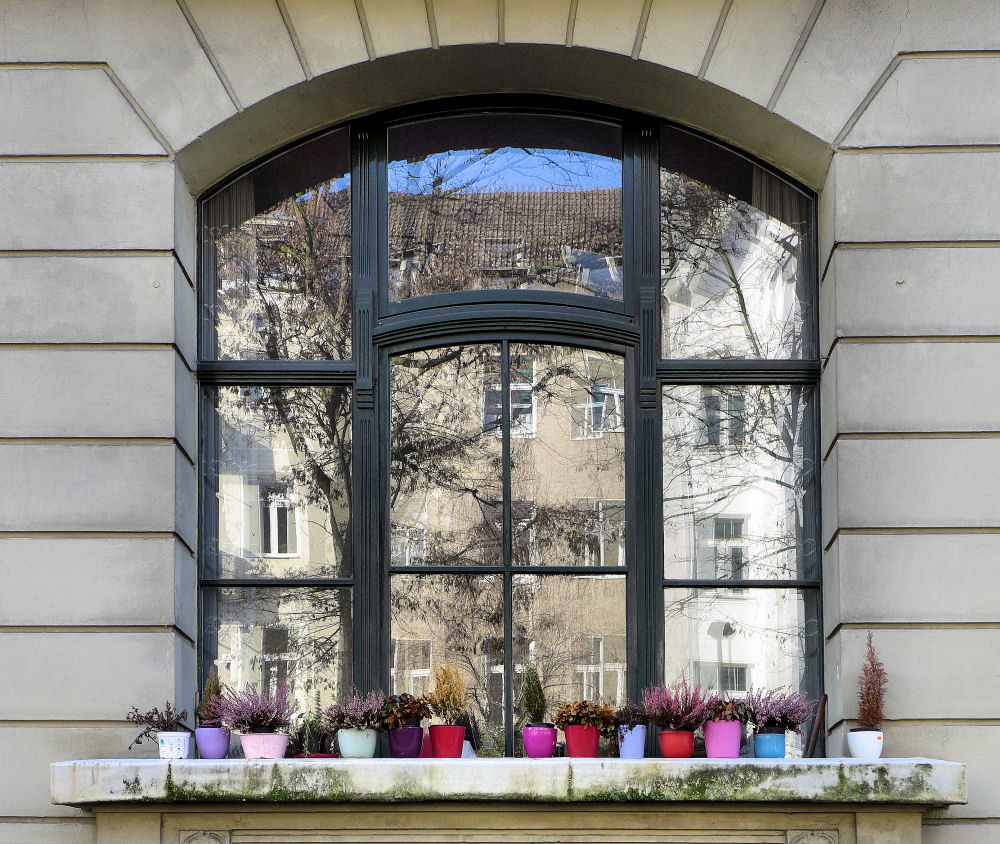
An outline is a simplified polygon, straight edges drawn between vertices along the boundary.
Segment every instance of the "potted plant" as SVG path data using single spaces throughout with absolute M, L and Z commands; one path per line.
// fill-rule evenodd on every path
M 887 673 L 883 664 L 879 659 L 873 645 L 873 635 L 869 630 L 867 640 L 867 653 L 858 682 L 858 726 L 851 729 L 848 734 L 848 746 L 851 757 L 863 759 L 878 759 L 882 753 L 883 741 L 882 723 L 884 718 L 885 690 L 887 685 Z
M 198 754 L 202 759 L 224 759 L 228 754 L 230 739 L 230 732 L 220 722 L 213 710 L 215 700 L 221 696 L 221 687 L 216 669 L 213 665 L 206 681 L 199 705 L 195 711 L 196 722 L 195 737 Z
M 783 758 L 785 754 L 785 733 L 790 730 L 801 734 L 801 725 L 811 716 L 813 705 L 800 693 L 780 688 L 769 690 L 749 690 L 744 701 L 748 722 L 754 729 L 754 753 L 757 758 Z
M 430 732 L 432 755 L 436 758 L 460 758 L 462 754 L 466 730 L 465 726 L 458 722 L 465 713 L 469 700 L 464 681 L 457 667 L 450 663 L 434 669 L 434 684 L 428 702 L 434 716 L 442 720 L 445 724 L 431 725 Z
M 531 758 L 547 758 L 553 756 L 558 734 L 555 724 L 545 721 L 547 702 L 535 662 L 529 662 L 525 668 L 523 676 L 523 697 L 524 707 L 528 722 L 522 729 L 522 737 L 525 755 Z
M 371 758 L 375 754 L 378 730 L 381 725 L 381 712 L 385 699 L 384 693 L 380 690 L 372 690 L 364 694 L 353 688 L 343 701 L 328 708 L 326 712 L 326 723 L 329 728 L 336 731 L 341 758 Z
M 555 725 L 564 731 L 566 738 L 566 751 L 568 756 L 582 758 L 596 757 L 598 753 L 600 738 L 611 738 L 615 731 L 615 712 L 609 705 L 582 700 L 563 704 L 556 713 Z
M 247 683 L 240 691 L 226 684 L 211 709 L 213 716 L 229 729 L 239 733 L 244 755 L 247 759 L 283 759 L 289 740 L 289 734 L 277 730 L 288 727 L 298 704 L 290 700 L 286 683 L 280 683 L 273 694 L 269 689 L 259 692 L 256 684 Z
M 708 719 L 708 700 L 702 692 L 700 684 L 691 688 L 684 677 L 674 688 L 663 685 L 649 687 L 643 691 L 643 702 L 649 721 L 660 728 L 659 740 L 662 756 L 669 758 L 686 758 L 692 756 L 694 743 L 694 733 Z
M 626 700 L 624 704 L 615 711 L 615 718 L 620 758 L 640 759 L 644 757 L 645 742 L 648 717 L 643 707 L 638 703 Z
M 704 724 L 704 730 L 706 754 L 707 758 L 738 758 L 743 732 L 743 726 L 747 719 L 746 709 L 742 701 L 732 699 L 724 694 L 710 698 L 708 705 L 708 719 Z
M 188 717 L 187 709 L 177 712 L 168 700 L 162 713 L 157 707 L 141 714 L 135 705 L 126 716 L 127 721 L 143 729 L 128 747 L 129 751 L 145 739 L 154 740 L 154 736 L 159 749 L 159 758 L 164 759 L 182 759 L 188 757 L 190 748 L 190 732 L 180 729 L 182 721 Z
M 391 758 L 414 758 L 420 755 L 423 737 L 422 720 L 431 717 L 431 711 L 425 696 L 417 697 L 405 692 L 400 694 L 386 697 L 380 711 L 381 727 L 387 730 L 390 754 Z
M 289 748 L 290 754 L 297 758 L 336 758 L 336 754 L 332 752 L 333 736 L 327 727 L 322 709 L 320 705 L 319 691 L 316 689 L 313 711 L 301 716 L 290 735 Z

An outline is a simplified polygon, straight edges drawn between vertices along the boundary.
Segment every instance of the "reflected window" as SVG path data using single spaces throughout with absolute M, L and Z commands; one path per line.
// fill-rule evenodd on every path
M 295 555 L 297 551 L 297 541 L 295 499 L 295 493 L 288 483 L 269 483 L 261 482 L 256 485 L 256 491 L 259 501 L 259 539 L 257 551 L 261 554 L 267 556 Z

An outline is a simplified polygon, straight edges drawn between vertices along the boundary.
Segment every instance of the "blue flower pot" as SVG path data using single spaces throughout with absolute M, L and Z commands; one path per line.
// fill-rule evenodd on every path
M 756 733 L 754 737 L 754 749 L 755 757 L 760 758 L 785 758 L 785 732 L 780 733 Z
M 631 728 L 621 726 L 618 728 L 619 734 L 619 754 L 620 758 L 642 759 L 644 756 L 646 729 L 646 725 L 637 725 Z

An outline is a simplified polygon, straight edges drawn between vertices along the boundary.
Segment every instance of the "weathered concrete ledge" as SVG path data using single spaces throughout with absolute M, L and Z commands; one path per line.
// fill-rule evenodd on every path
M 535 802 L 704 801 L 779 803 L 803 802 L 945 805 L 967 802 L 965 764 L 928 759 L 887 759 L 871 762 L 849 759 L 740 759 L 640 760 L 559 758 L 546 760 L 504 759 L 445 760 L 423 759 L 331 759 L 258 761 L 164 760 L 152 759 L 71 761 L 51 764 L 52 803 L 70 805 L 125 803 L 263 802 L 272 803 L 321 802 L 518 801 Z

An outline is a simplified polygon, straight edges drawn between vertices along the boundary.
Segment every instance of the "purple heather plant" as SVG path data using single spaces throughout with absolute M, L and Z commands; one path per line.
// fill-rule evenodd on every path
M 382 708 L 385 702 L 385 693 L 377 689 L 363 694 L 356 689 L 352 689 L 343 701 L 328 708 L 325 714 L 326 722 L 331 729 L 379 729 L 382 725 Z
M 671 688 L 663 685 L 649 687 L 643 691 L 643 704 L 650 721 L 659 727 L 677 730 L 693 731 L 702 726 L 708 717 L 708 699 L 699 685 L 691 687 L 687 684 L 686 678 L 682 678 L 680 683 Z
M 187 718 L 188 714 L 186 709 L 178 713 L 168 700 L 162 713 L 158 708 L 154 708 L 144 713 L 140 713 L 135 705 L 126 716 L 127 721 L 143 729 L 128 747 L 129 751 L 134 746 L 142 743 L 143 739 L 148 739 L 156 743 L 155 732 L 180 732 L 181 722 Z
M 793 731 L 801 735 L 800 725 L 809 719 L 813 710 L 813 704 L 802 694 L 783 687 L 776 689 L 749 690 L 743 702 L 748 716 L 747 722 L 758 732 L 769 730 Z
M 210 708 L 210 716 L 232 731 L 241 733 L 270 732 L 289 726 L 292 717 L 297 708 L 297 702 L 289 700 L 289 692 L 287 684 L 281 682 L 273 693 L 268 689 L 260 693 L 256 684 L 246 684 L 241 691 L 227 684 L 223 686 L 222 694 L 213 701 Z

